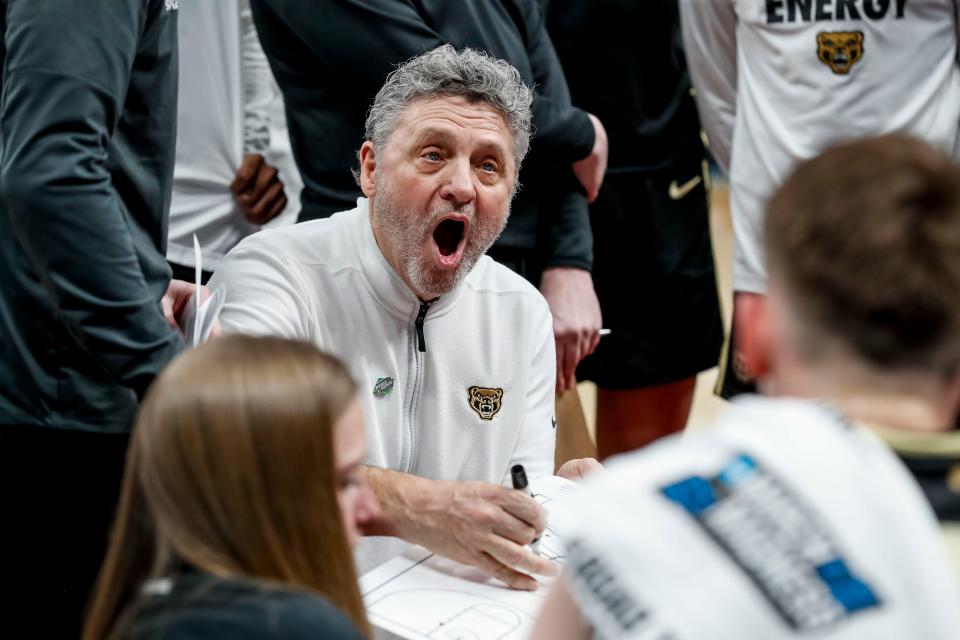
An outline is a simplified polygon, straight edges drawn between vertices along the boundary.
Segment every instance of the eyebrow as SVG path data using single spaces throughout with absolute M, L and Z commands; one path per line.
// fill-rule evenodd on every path
M 433 138 L 437 138 L 445 142 L 453 138 L 453 134 L 447 129 L 436 127 L 431 127 L 423 130 L 412 139 L 412 147 L 428 146 L 427 141 Z M 507 150 L 498 142 L 491 140 L 482 140 L 477 149 L 485 152 L 492 153 L 500 158 L 507 158 Z
M 412 146 L 418 147 L 426 145 L 427 141 L 431 139 L 438 138 L 444 141 L 448 141 L 453 137 L 450 131 L 440 128 L 432 127 L 421 131 L 411 139 Z

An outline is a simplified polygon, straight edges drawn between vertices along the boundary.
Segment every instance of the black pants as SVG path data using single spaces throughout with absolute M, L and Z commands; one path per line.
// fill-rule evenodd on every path
M 176 264 L 177 263 L 168 262 L 172 271 L 172 279 L 182 280 L 191 283 L 195 283 L 195 267 Z M 212 275 L 211 271 L 201 270 L 201 284 L 206 285 Z
M 120 487 L 128 435 L 53 429 L 44 427 L 0 425 L 0 502 L 3 514 L 0 526 L 0 551 L 4 558 L 1 574 L 4 582 L 2 601 L 3 629 L 22 630 L 17 637 L 78 639 L 88 598 L 105 553 Z

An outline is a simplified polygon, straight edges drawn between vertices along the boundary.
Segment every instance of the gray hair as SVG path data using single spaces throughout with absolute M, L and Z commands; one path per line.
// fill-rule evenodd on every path
M 504 117 L 512 135 L 517 171 L 530 146 L 533 93 L 524 83 L 518 70 L 504 60 L 497 59 L 483 52 L 467 48 L 459 52 L 451 45 L 445 44 L 405 62 L 387 76 L 386 82 L 377 94 L 367 116 L 364 136 L 379 149 L 386 145 L 398 117 L 407 106 L 418 99 L 443 96 L 462 97 L 470 101 L 483 101 L 498 110 Z

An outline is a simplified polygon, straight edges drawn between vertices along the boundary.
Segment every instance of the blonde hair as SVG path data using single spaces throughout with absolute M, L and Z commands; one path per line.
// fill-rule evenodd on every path
M 231 335 L 213 341 L 179 356 L 155 382 L 142 405 L 131 439 L 121 497 L 108 554 L 100 573 L 83 636 L 85 640 L 106 638 L 147 579 L 171 574 L 181 562 L 215 576 L 251 577 L 320 594 L 349 615 L 362 632 L 369 633 L 352 557 L 337 501 L 333 439 L 334 425 L 356 396 L 356 386 L 341 363 L 308 344 L 278 338 Z

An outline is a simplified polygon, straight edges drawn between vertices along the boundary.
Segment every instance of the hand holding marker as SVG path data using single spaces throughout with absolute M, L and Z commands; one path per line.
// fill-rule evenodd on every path
M 513 488 L 519 490 L 525 491 L 533 499 L 533 494 L 529 487 L 528 479 L 522 464 L 516 464 L 511 467 L 511 477 Z M 534 554 L 539 555 L 539 546 L 540 538 L 538 535 L 529 545 Z

